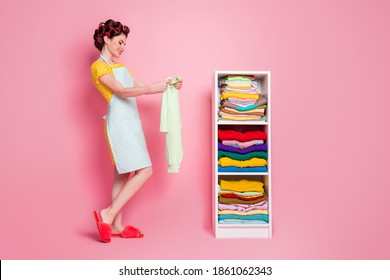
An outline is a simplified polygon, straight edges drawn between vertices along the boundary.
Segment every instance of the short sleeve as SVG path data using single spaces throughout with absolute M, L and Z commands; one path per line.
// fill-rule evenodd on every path
M 127 69 L 128 72 L 130 76 L 134 79 L 134 74 L 133 76 L 132 72 Z
M 91 77 L 95 86 L 100 92 L 107 101 L 108 102 L 110 102 L 110 100 L 113 95 L 113 94 L 112 90 L 102 83 L 99 80 L 100 77 L 106 74 L 110 74 L 114 77 L 114 74 L 110 66 L 105 63 L 101 61 L 95 61 L 91 66 Z
M 110 74 L 113 75 L 112 69 L 110 68 L 108 64 L 100 61 L 95 61 L 91 66 L 91 73 L 93 81 L 97 84 L 99 84 L 99 78 L 104 75 L 106 74 Z

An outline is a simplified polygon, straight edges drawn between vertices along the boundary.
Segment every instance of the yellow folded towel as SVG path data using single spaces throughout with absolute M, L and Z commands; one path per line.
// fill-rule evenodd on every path
M 222 100 L 226 99 L 230 97 L 245 99 L 252 99 L 257 100 L 259 99 L 259 95 L 258 93 L 254 94 L 248 94 L 236 92 L 222 92 L 220 98 Z
M 228 191 L 228 190 L 232 191 L 241 192 L 263 192 L 264 194 L 264 183 L 260 181 L 256 181 L 248 180 L 244 179 L 231 181 L 229 180 L 222 180 L 221 178 L 220 182 L 220 186 L 221 190 Z
M 266 166 L 268 161 L 262 158 L 253 158 L 249 160 L 239 161 L 241 160 L 235 160 L 228 157 L 223 157 L 218 160 L 218 164 L 223 167 L 232 166 L 243 168 L 246 167 L 251 167 Z

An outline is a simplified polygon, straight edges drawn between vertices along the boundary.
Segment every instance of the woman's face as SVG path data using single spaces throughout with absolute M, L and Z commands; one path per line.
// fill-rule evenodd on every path
M 126 37 L 123 33 L 110 39 L 109 37 L 108 40 L 108 44 L 107 42 L 108 48 L 113 57 L 118 58 L 120 57 L 124 50 L 126 45 Z

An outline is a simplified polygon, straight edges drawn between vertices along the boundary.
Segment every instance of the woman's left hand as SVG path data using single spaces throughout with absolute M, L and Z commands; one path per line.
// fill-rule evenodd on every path
M 178 90 L 180 90 L 182 86 L 182 80 L 178 81 L 178 82 L 174 84 L 174 87 Z

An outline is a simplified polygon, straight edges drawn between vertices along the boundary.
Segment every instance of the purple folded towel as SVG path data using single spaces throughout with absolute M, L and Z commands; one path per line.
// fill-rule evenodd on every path
M 263 144 L 255 145 L 242 149 L 230 146 L 223 145 L 221 142 L 218 142 L 218 150 L 224 151 L 237 153 L 242 154 L 244 154 L 255 151 L 267 151 L 267 144 Z

